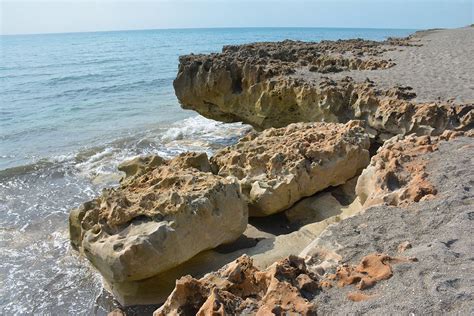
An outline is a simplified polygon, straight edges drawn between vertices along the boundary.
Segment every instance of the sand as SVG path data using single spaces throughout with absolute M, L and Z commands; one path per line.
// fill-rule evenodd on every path
M 382 253 L 396 256 L 417 258 L 417 262 L 398 263 L 392 266 L 393 276 L 362 292 L 372 297 L 355 303 L 348 296 L 357 289 L 351 286 L 340 288 L 336 286 L 322 291 L 315 299 L 318 306 L 318 314 L 331 314 L 336 315 L 361 314 L 378 315 L 389 314 L 408 315 L 412 312 L 416 315 L 444 315 L 449 314 L 466 315 L 474 313 L 474 273 L 473 258 L 474 182 L 474 147 L 471 138 L 461 137 L 454 140 L 442 143 L 437 151 L 427 154 L 429 179 L 439 190 L 437 198 L 412 204 L 408 207 L 377 206 L 369 208 L 365 213 L 349 218 L 327 229 L 319 238 L 318 245 L 337 249 L 337 253 L 343 258 L 342 263 L 358 264 L 363 257 L 371 253 Z M 398 247 L 408 241 L 412 247 Z M 399 254 L 400 248 L 405 248 L 403 252 Z
M 417 95 L 416 101 L 420 102 L 441 100 L 445 101 L 454 99 L 454 103 L 469 103 L 474 101 L 474 26 L 456 29 L 430 30 L 417 32 L 413 36 L 413 43 L 420 46 L 401 46 L 396 50 L 383 53 L 382 58 L 391 59 L 397 64 L 389 69 L 353 71 L 346 71 L 335 74 L 328 74 L 332 78 L 341 78 L 348 76 L 359 82 L 363 81 L 367 78 L 375 82 L 378 87 L 389 89 L 395 85 L 411 86 Z M 317 78 L 322 74 L 308 73 L 304 75 Z

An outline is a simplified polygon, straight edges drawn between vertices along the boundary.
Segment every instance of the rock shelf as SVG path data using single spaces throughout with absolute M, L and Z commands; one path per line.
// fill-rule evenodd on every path
M 225 122 L 246 122 L 255 128 L 235 144 L 222 149 L 209 158 L 204 153 L 186 153 L 169 160 L 157 156 L 139 157 L 118 167 L 125 175 L 118 188 L 104 190 L 100 196 L 72 211 L 70 217 L 71 242 L 102 274 L 107 287 L 122 305 L 160 303 L 154 315 L 258 315 L 352 313 L 471 313 L 474 296 L 472 284 L 472 228 L 474 197 L 474 132 L 474 70 L 466 54 L 473 49 L 474 27 L 418 32 L 407 38 L 378 42 L 359 39 L 313 43 L 293 41 L 227 46 L 218 54 L 181 56 L 174 88 L 183 108 L 192 109 L 207 117 Z M 431 87 L 426 84 L 426 74 L 433 74 Z M 453 62 L 452 68 L 445 65 L 447 55 Z

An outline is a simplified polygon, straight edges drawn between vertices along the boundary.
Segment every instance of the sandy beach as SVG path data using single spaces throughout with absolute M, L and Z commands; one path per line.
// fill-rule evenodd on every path
M 353 72 L 340 72 L 333 78 L 341 78 L 345 76 L 351 76 L 357 81 L 362 81 L 368 78 L 374 81 L 379 86 L 383 88 L 390 88 L 396 85 L 412 86 L 416 94 L 416 101 L 423 102 L 452 100 L 458 103 L 465 103 L 474 102 L 474 65 L 472 55 L 474 48 L 474 27 L 468 27 L 452 30 L 430 30 L 417 32 L 412 37 L 414 46 L 400 47 L 395 50 L 383 53 L 381 58 L 392 60 L 396 65 L 388 69 Z
M 168 160 L 158 156 L 140 157 L 122 164 L 118 169 L 127 173 L 116 190 L 108 190 L 70 213 L 71 242 L 101 273 L 108 288 L 122 305 L 161 304 L 153 315 L 224 313 L 242 315 L 252 314 L 383 313 L 465 313 L 472 309 L 473 288 L 469 281 L 471 210 L 474 199 L 472 185 L 474 108 L 472 67 L 469 54 L 473 47 L 474 27 L 452 30 L 434 30 L 418 32 L 408 37 L 379 42 L 357 39 L 310 43 L 294 41 L 270 42 L 225 46 L 220 54 L 182 55 L 174 87 L 182 106 L 215 120 L 250 123 L 255 128 L 233 145 L 222 148 L 211 156 L 189 152 Z
M 34 1 L 0 0 L 0 315 L 187 316 L 444 315 L 474 315 L 474 55 L 473 0 L 322 0 L 148 1 Z

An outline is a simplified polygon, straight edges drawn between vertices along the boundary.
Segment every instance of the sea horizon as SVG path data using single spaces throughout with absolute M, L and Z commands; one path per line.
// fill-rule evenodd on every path
M 240 29 L 333 29 L 356 30 L 385 30 L 408 31 L 428 30 L 423 28 L 405 28 L 383 27 L 345 27 L 341 26 L 335 27 L 313 26 L 257 26 L 235 27 L 230 26 L 228 27 L 185 27 L 155 28 L 133 29 L 102 30 L 77 31 L 67 32 L 55 32 L 33 33 L 22 33 L 0 34 L 0 36 L 18 36 L 41 35 L 55 35 L 99 33 L 131 32 L 150 31 L 161 31 L 200 30 L 217 30 Z

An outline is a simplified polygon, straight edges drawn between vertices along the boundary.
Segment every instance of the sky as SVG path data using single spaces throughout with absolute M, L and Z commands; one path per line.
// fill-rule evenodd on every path
M 474 10 L 473 5 L 474 0 L 315 0 L 311 1 L 295 0 L 282 1 L 266 0 L 243 1 L 233 0 L 173 0 L 94 0 L 0 0 L 0 34 L 14 34 L 78 32 L 168 28 L 255 27 L 340 27 L 421 29 L 432 28 L 449 28 L 465 26 L 473 23 Z

